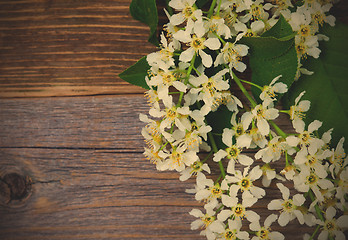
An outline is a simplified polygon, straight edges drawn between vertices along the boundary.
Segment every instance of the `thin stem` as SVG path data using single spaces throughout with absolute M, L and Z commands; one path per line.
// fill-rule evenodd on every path
M 262 87 L 256 84 L 246 80 L 239 79 L 240 81 L 248 84 L 254 86 L 258 88 L 262 91 L 264 89 Z
M 223 43 L 224 46 L 226 44 L 226 40 L 225 42 L 221 37 L 222 36 L 219 36 L 216 32 L 212 33 Z
M 207 17 L 210 18 L 213 14 L 214 8 L 216 4 L 217 0 L 213 0 L 209 10 L 208 13 Z
M 223 179 L 224 179 L 226 175 L 224 167 L 222 163 L 222 161 L 220 161 L 218 162 L 219 166 Z
M 212 147 L 214 153 L 218 152 L 218 149 L 216 144 L 212 133 L 210 131 L 208 134 L 208 137 L 211 143 Z
M 220 12 L 221 4 L 222 0 L 219 0 L 218 9 L 217 10 L 217 14 L 215 15 L 219 16 Z
M 309 240 L 313 239 L 315 235 L 316 235 L 320 228 L 320 224 L 319 226 L 318 224 L 315 230 L 311 236 L 308 240 Z
M 278 125 L 271 120 L 269 120 L 269 121 L 274 128 L 278 135 L 283 136 L 281 137 L 286 138 L 288 136 L 285 132 L 280 129 Z
M 213 153 L 213 151 L 208 152 L 210 153 L 200 162 L 202 163 L 206 162 L 210 157 Z
M 323 217 L 322 212 L 317 203 L 315 206 L 315 209 L 318 216 L 321 221 L 325 222 L 325 218 Z M 315 199 L 315 198 L 311 189 L 307 192 L 309 192 L 309 195 L 312 201 L 312 203 Z M 334 240 L 330 234 L 329 237 L 330 240 Z
M 163 144 L 159 150 L 160 151 L 164 149 L 165 147 L 169 142 L 168 141 L 164 144 Z
M 279 110 L 279 112 L 289 114 L 290 111 L 288 110 Z
M 214 153 L 218 152 L 218 150 L 217 146 L 215 142 L 215 140 L 212 133 L 210 131 L 208 134 L 208 137 L 210 141 L 212 148 L 214 152 Z M 224 179 L 226 175 L 224 167 L 222 163 L 222 161 L 220 161 L 218 162 L 219 166 L 223 179 Z
M 201 71 L 200 73 L 193 65 L 193 68 L 198 75 L 200 76 L 201 75 Z
M 208 132 L 208 137 L 212 147 L 214 153 L 217 153 L 218 152 L 218 148 L 217 146 L 212 132 Z M 223 177 L 223 179 L 224 179 L 226 175 L 225 170 L 223 166 L 221 159 L 218 163 L 219 165 L 220 171 Z M 198 102 L 196 103 L 199 108 L 201 108 L 202 107 L 200 103 Z M 206 123 L 206 120 L 205 121 Z
M 230 68 L 230 73 L 232 76 L 234 80 L 243 93 L 247 98 L 251 104 L 253 108 L 256 107 L 257 104 L 256 103 L 254 100 L 247 91 L 242 84 L 240 79 L 236 76 L 232 70 Z
M 214 183 L 214 185 L 218 183 L 222 176 L 222 172 Z
M 217 146 L 215 142 L 215 140 L 212 133 L 210 132 L 209 131 L 208 136 L 209 139 L 214 153 L 218 152 L 218 150 Z M 226 175 L 224 167 L 221 160 L 218 162 L 221 174 L 223 179 L 224 179 Z
M 316 203 L 315 208 L 316 212 L 318 216 L 321 221 L 325 222 L 325 219 L 322 214 L 321 210 L 317 204 Z M 311 189 L 308 191 L 311 201 L 313 201 L 311 202 L 315 201 L 315 198 Z
M 193 59 L 192 57 L 191 63 L 188 69 L 186 75 L 187 73 L 186 78 L 184 84 L 186 85 L 188 83 L 191 72 L 194 67 L 195 60 L 196 58 L 196 54 L 194 54 Z M 180 106 L 181 106 L 181 102 L 184 94 L 184 92 L 180 92 L 179 101 L 178 99 L 177 107 Z

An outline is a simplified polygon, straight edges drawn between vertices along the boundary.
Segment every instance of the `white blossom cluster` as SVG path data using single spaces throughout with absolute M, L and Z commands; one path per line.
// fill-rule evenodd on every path
M 348 159 L 343 148 L 344 137 L 340 140 L 336 148 L 329 148 L 332 130 L 327 131 L 320 137 L 317 132 L 323 123 L 317 120 L 306 126 L 303 120 L 311 102 L 301 99 L 304 93 L 300 94 L 291 109 L 282 111 L 290 116 L 295 133 L 286 134 L 273 122 L 281 113 L 275 106 L 277 95 L 287 92 L 287 85 L 278 81 L 282 76 L 275 77 L 269 85 L 261 87 L 260 105 L 250 98 L 250 106 L 241 102 L 231 91 L 231 85 L 236 83 L 246 95 L 250 97 L 243 87 L 235 72 L 244 72 L 247 66 L 242 60 L 248 53 L 248 46 L 238 43 L 241 38 L 260 35 L 274 25 L 282 14 L 296 33 L 295 42 L 299 61 L 307 55 L 317 58 L 319 54 L 318 41 L 327 37 L 318 34 L 319 26 L 325 22 L 334 25 L 334 17 L 327 14 L 332 5 L 329 1 L 305 0 L 299 8 L 290 0 L 265 1 L 261 0 L 214 0 L 211 8 L 206 12 L 196 7 L 195 0 L 171 0 L 168 5 L 176 11 L 173 15 L 167 13 L 169 20 L 161 37 L 161 46 L 159 51 L 149 54 L 146 59 L 151 68 L 145 81 L 150 88 L 146 94 L 150 106 L 149 115 L 140 114 L 140 120 L 147 123 L 142 132 L 147 144 L 144 155 L 153 162 L 159 171 L 174 170 L 180 173 L 180 180 L 184 181 L 193 176 L 197 178 L 195 188 L 188 191 L 195 194 L 195 200 L 204 202 L 204 211 L 195 208 L 189 213 L 198 219 L 191 223 L 192 230 L 201 229 L 201 234 L 210 239 L 286 239 L 282 233 L 271 230 L 271 226 L 276 220 L 281 227 L 294 220 L 309 226 L 317 226 L 318 239 L 345 239 L 343 231 L 348 229 L 348 216 L 343 214 L 347 210 L 346 195 L 348 188 Z M 232 112 L 231 127 L 223 129 L 221 140 L 226 147 L 218 150 L 212 129 L 205 118 L 208 114 L 217 110 L 221 105 L 225 105 L 228 110 Z M 283 198 L 270 201 L 267 207 L 272 213 L 263 221 L 252 206 L 266 196 L 266 191 L 256 183 L 260 181 L 265 188 L 269 186 L 274 180 Z M 221 176 L 216 181 L 206 176 L 211 173 L 207 161 L 210 156 L 220 166 Z M 274 170 L 273 165 L 278 161 L 284 161 L 284 168 L 280 171 Z M 198 156 L 199 152 L 207 152 L 208 156 L 202 159 Z M 254 156 L 247 154 L 249 148 L 257 152 Z M 291 195 L 288 186 L 295 189 L 296 193 Z M 242 226 L 249 226 L 249 231 L 242 230 Z M 314 238 L 308 234 L 304 238 Z M 299 69 L 305 74 L 309 71 Z

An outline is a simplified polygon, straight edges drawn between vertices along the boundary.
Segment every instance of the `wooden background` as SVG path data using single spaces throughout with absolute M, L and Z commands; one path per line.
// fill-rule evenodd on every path
M 143 90 L 128 84 L 119 79 L 118 74 L 155 48 L 147 42 L 148 28 L 131 18 L 128 8 L 131 0 L 0 0 L 0 239 L 177 239 L 204 239 L 195 231 L 190 231 L 190 223 L 195 219 L 187 213 L 193 208 L 201 205 L 190 195 L 185 193 L 185 189 L 191 188 L 194 181 L 180 182 L 176 172 L 158 172 L 142 155 L 144 144 L 140 132 L 143 125 L 138 119 L 138 114 L 147 112 L 147 106 L 143 97 Z M 293 239 L 299 239 L 304 230 L 298 231 L 293 224 L 284 232 Z M 276 194 L 274 185 L 272 185 L 267 201 Z M 256 207 L 262 210 L 266 206 L 265 202 Z M 341 8 L 347 9 L 347 4 L 341 3 Z

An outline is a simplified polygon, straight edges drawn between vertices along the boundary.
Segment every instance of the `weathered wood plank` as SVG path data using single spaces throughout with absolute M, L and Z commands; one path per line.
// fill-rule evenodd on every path
M 0 126 L 0 147 L 21 147 L 68 148 L 79 148 L 114 149 L 118 151 L 135 152 L 142 152 L 144 147 L 143 138 L 141 135 L 141 129 L 145 124 L 140 121 L 138 117 L 140 112 L 146 114 L 149 108 L 143 95 L 106 96 L 82 97 L 41 98 L 31 99 L 0 99 L 0 117 L 1 121 Z M 281 127 L 287 131 L 290 127 L 285 115 L 282 115 L 279 122 Z
M 131 18 L 128 8 L 131 1 L 43 1 L 9 1 L 0 3 L 0 53 L 1 57 L 0 66 L 0 97 L 64 96 L 129 93 L 144 92 L 141 88 L 129 85 L 119 78 L 118 74 L 134 63 L 143 56 L 155 50 L 155 47 L 147 42 L 148 28 Z
M 0 1 L 0 97 L 30 97 L 69 96 L 132 93 L 141 93 L 143 89 L 128 84 L 122 81 L 117 75 L 133 64 L 141 57 L 155 50 L 154 46 L 147 42 L 148 27 L 131 18 L 128 10 L 131 0 L 123 0 L 113 1 L 109 0 L 99 1 L 95 0 L 85 1 L 60 1 L 35 0 L 31 1 Z M 341 20 L 347 22 L 346 10 L 348 5 L 345 1 L 341 1 L 336 8 L 336 16 Z M 166 22 L 162 15 L 161 22 Z M 160 14 L 164 15 L 161 10 Z
M 27 201 L 18 206 L 14 203 L 7 204 L 13 208 L 0 206 L 0 239 L 139 239 L 199 239 L 199 235 L 189 229 L 189 224 L 194 218 L 189 216 L 188 212 L 194 207 L 199 205 L 192 197 L 184 192 L 186 188 L 191 188 L 192 182 L 178 183 L 178 174 L 156 172 L 152 164 L 144 160 L 142 154 L 126 153 L 116 153 L 112 151 L 91 150 L 43 149 L 12 149 L 2 148 L 0 152 L 1 166 L 1 172 L 21 172 L 30 176 L 32 180 L 32 192 Z
M 1 107 L 0 116 L 1 121 L 0 126 L 0 147 L 33 147 L 56 148 L 82 148 L 117 149 L 118 151 L 135 152 L 141 152 L 143 149 L 143 143 L 141 133 L 141 128 L 144 124 L 141 123 L 138 117 L 139 113 L 146 113 L 148 107 L 143 95 L 124 95 L 126 96 L 102 97 L 78 97 L 23 99 L 1 99 L 0 102 Z
M 2 148 L 0 154 L 2 161 L 1 172 L 18 172 L 31 177 L 32 181 L 31 196 L 23 203 L 15 203 L 0 207 L 0 239 L 129 239 L 202 239 L 196 231 L 191 231 L 189 225 L 195 219 L 187 214 L 193 208 L 198 208 L 202 205 L 195 201 L 193 196 L 185 193 L 184 190 L 193 186 L 194 180 L 186 182 L 178 182 L 178 173 L 168 172 L 157 172 L 152 164 L 144 160 L 142 154 L 132 153 L 118 153 L 114 151 L 69 149 L 53 149 L 49 150 L 42 148 L 37 149 L 23 148 Z M 270 199 L 281 196 L 274 184 L 267 190 L 267 196 L 252 208 L 265 218 L 269 212 L 265 209 Z M 301 239 L 301 235 L 308 229 L 291 223 L 284 231 L 285 236 L 292 236 L 292 239 Z M 275 223 L 274 230 L 279 229 Z
M 0 174 L 15 172 L 31 178 L 32 184 L 31 196 L 23 203 L 14 199 L 12 208 L 0 206 L 0 237 L 12 239 L 55 239 L 70 238 L 77 239 L 92 238 L 135 239 L 139 238 L 152 239 L 200 239 L 199 235 L 189 229 L 190 222 L 195 220 L 186 213 L 194 207 L 199 207 L 200 203 L 196 202 L 193 196 L 184 193 L 184 189 L 193 187 L 194 180 L 184 183 L 179 182 L 177 173 L 157 172 L 154 166 L 146 161 L 142 154 L 144 144 L 140 132 L 142 124 L 138 119 L 138 112 L 146 113 L 148 107 L 142 95 L 127 95 L 123 96 L 73 97 L 25 99 L 0 99 L 0 157 L 1 161 Z M 255 207 L 263 218 L 267 215 L 266 207 L 268 202 L 280 193 L 273 184 L 265 199 L 259 202 Z M 217 174 L 217 164 L 212 164 L 213 172 Z M 6 188 L 0 185 L 0 191 L 5 192 Z M 281 126 L 288 125 L 284 118 Z M 302 228 L 298 233 L 302 233 L 306 229 Z M 292 232 L 291 225 L 287 231 Z M 2 202 L 7 202 L 5 197 Z

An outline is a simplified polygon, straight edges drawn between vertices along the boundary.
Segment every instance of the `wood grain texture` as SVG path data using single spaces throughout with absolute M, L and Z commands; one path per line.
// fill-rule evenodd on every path
M 156 173 L 151 163 L 144 162 L 142 154 L 128 153 L 118 153 L 112 150 L 53 149 L 49 151 L 43 148 L 37 149 L 25 148 L 18 149 L 14 148 L 1 150 L 2 168 L 9 168 L 13 165 L 22 167 L 32 178 L 32 195 L 22 207 L 12 209 L 0 208 L 1 219 L 0 232 L 0 239 L 111 239 L 133 239 L 142 238 L 148 239 L 175 238 L 180 237 L 188 239 L 194 238 L 195 233 L 189 230 L 189 224 L 192 219 L 187 213 L 191 208 L 198 205 L 189 195 L 184 193 L 185 187 L 189 187 L 189 183 L 178 184 L 177 174 Z
M 117 75 L 133 64 L 143 56 L 155 50 L 154 46 L 147 42 L 149 28 L 131 17 L 129 11 L 130 0 L 101 0 L 75 1 L 33 0 L 31 1 L 0 1 L 0 97 L 35 97 L 91 95 L 131 93 L 142 93 L 143 89 L 128 84 L 121 80 Z M 341 1 L 335 9 L 335 16 L 347 23 L 347 1 Z M 159 11 L 161 24 L 166 22 L 163 11 Z
M 14 203 L 8 207 L 0 207 L 0 239 L 141 239 L 204 239 L 195 231 L 190 231 L 190 223 L 195 219 L 187 214 L 194 207 L 201 207 L 200 203 L 195 201 L 193 196 L 185 193 L 185 189 L 193 187 L 194 180 L 183 183 L 178 180 L 178 174 L 173 172 L 157 172 L 152 164 L 146 161 L 142 154 L 144 145 L 140 130 L 143 125 L 138 119 L 138 114 L 147 112 L 147 104 L 142 95 L 125 95 L 121 96 L 39 98 L 21 99 L 0 99 L 1 110 L 0 115 L 0 155 L 1 163 L 0 172 L 17 172 L 31 178 L 31 196 L 23 203 Z M 269 201 L 280 194 L 273 184 L 265 198 L 254 207 L 264 219 L 267 213 L 266 208 Z M 301 227 L 294 236 L 300 237 L 306 229 Z M 214 175 L 218 173 L 218 165 L 212 163 Z M 284 128 L 289 124 L 282 118 L 280 125 Z M 294 232 L 289 227 L 288 234 Z M 255 153 L 249 152 L 250 157 Z
M 143 125 L 138 119 L 138 114 L 147 112 L 148 108 L 142 94 L 143 90 L 124 82 L 116 75 L 156 48 L 147 43 L 148 27 L 132 19 L 128 11 L 131 0 L 21 0 L 5 1 L 0 2 L 0 240 L 21 239 L 25 240 L 56 239 L 202 239 L 198 231 L 190 231 L 190 223 L 195 219 L 188 214 L 191 209 L 202 206 L 190 195 L 185 193 L 185 189 L 192 188 L 194 181 L 180 182 L 176 172 L 158 172 L 142 155 L 144 145 L 140 130 Z M 271 185 L 266 197 L 254 208 L 265 218 L 267 202 L 280 195 L 275 185 Z M 291 239 L 301 239 L 301 235 L 308 229 L 290 223 L 284 234 Z M 287 131 L 291 128 L 283 115 L 278 124 Z M 20 173 L 23 178 L 11 180 L 6 173 L 13 177 Z M 218 170 L 217 165 L 212 165 L 214 175 Z M 341 6 L 346 6 L 345 1 L 341 1 Z M 274 230 L 280 229 L 275 225 Z
M 154 46 L 147 42 L 149 28 L 133 19 L 129 13 L 130 0 L 110 1 L 51 1 L 43 0 L 41 1 L 0 1 L 0 97 L 62 96 L 108 94 L 143 92 L 141 88 L 131 86 L 120 79 L 117 75 L 134 63 L 143 56 L 155 50 Z

